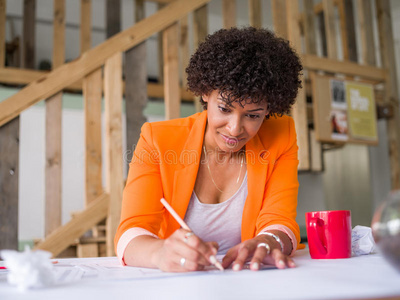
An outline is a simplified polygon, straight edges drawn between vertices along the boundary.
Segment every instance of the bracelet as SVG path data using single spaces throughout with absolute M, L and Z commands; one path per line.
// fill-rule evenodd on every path
M 276 240 L 280 245 L 281 249 L 282 254 L 283 253 L 284 247 L 282 242 L 280 238 L 276 235 L 270 232 L 262 232 L 257 235 L 261 235 L 261 234 L 270 236 Z

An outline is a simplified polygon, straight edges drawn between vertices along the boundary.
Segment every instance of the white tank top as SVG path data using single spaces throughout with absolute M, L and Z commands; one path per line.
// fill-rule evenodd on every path
M 234 195 L 224 202 L 216 204 L 209 204 L 201 203 L 193 190 L 186 214 L 184 220 L 197 236 L 201 238 L 204 242 L 213 241 L 218 242 L 219 246 L 218 254 L 225 254 L 232 247 L 240 243 L 241 241 L 241 231 L 242 215 L 245 202 L 248 193 L 247 184 L 247 171 L 241 185 Z

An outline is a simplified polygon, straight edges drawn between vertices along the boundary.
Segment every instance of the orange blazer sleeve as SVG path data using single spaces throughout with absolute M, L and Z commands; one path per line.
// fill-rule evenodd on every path
M 297 240 L 298 246 L 300 241 L 300 232 L 299 227 L 296 221 L 296 214 L 298 190 L 299 185 L 298 180 L 298 148 L 296 140 L 296 133 L 293 118 L 287 118 L 289 125 L 284 127 L 289 129 L 285 135 L 287 144 L 275 159 L 272 172 L 266 182 L 264 192 L 262 207 L 256 223 L 256 235 L 264 228 L 271 225 L 285 225 L 293 232 Z
M 145 123 L 142 128 L 141 135 L 133 155 L 129 168 L 129 172 L 126 185 L 123 194 L 120 224 L 115 237 L 114 244 L 117 245 L 118 241 L 121 236 L 127 229 L 135 227 L 140 227 L 158 235 L 161 223 L 163 219 L 163 207 L 159 200 L 163 197 L 163 193 L 160 172 L 159 155 L 153 144 L 151 130 L 151 124 Z

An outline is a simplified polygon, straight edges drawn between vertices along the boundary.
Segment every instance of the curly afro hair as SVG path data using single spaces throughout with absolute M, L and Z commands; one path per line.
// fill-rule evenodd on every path
M 303 68 L 297 55 L 286 40 L 276 37 L 270 30 L 248 27 L 240 29 L 236 28 L 218 30 L 213 34 L 207 36 L 206 40 L 202 43 L 192 57 L 186 70 L 188 77 L 188 89 L 198 96 L 208 95 L 214 90 L 218 90 L 223 100 L 230 104 L 235 101 L 242 106 L 247 103 L 256 103 L 267 102 L 270 115 L 281 115 L 289 112 L 290 108 L 294 103 L 301 84 L 299 77 Z M 201 99 L 202 106 L 207 110 L 207 103 Z

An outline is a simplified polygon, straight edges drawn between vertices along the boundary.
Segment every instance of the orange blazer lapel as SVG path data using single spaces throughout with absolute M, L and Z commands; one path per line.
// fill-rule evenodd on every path
M 242 217 L 242 230 L 241 228 L 242 241 L 250 239 L 254 237 L 256 228 L 256 221 L 262 205 L 264 192 L 269 164 L 268 158 L 269 154 L 268 150 L 264 148 L 258 134 L 246 144 L 246 153 L 248 184 L 248 195 L 245 204 Z
M 200 162 L 205 129 L 207 121 L 207 112 L 203 111 L 193 125 L 187 139 L 182 151 L 179 155 L 179 161 L 174 176 L 173 191 L 170 205 L 175 209 L 179 216 L 183 219 L 185 215 L 195 183 Z M 170 224 L 165 232 L 167 237 L 181 226 L 170 215 L 167 224 Z

